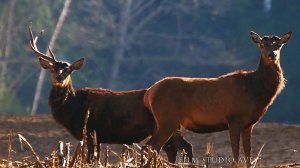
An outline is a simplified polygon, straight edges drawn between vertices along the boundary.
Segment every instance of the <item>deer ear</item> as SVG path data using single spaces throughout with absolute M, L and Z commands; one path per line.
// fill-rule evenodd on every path
M 250 31 L 251 37 L 254 42 L 259 44 L 261 41 L 261 37 L 256 33 L 252 31 L 251 32 Z
M 85 60 L 86 59 L 82 58 L 80 59 L 75 62 L 70 66 L 71 70 L 79 70 L 82 66 L 84 64 Z
M 281 44 L 284 44 L 288 42 L 291 36 L 292 32 L 289 32 L 285 33 L 281 38 L 281 42 L 280 40 Z
M 46 69 L 50 69 L 53 65 L 53 64 L 46 60 L 40 57 L 39 56 L 39 60 L 41 67 L 42 65 L 42 68 Z

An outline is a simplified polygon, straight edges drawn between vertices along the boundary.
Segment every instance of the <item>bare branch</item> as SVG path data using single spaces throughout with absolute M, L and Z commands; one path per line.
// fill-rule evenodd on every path
M 132 5 L 132 10 L 135 11 L 137 11 L 140 7 L 141 9 L 141 5 L 142 5 L 144 1 L 142 0 L 138 1 L 134 1 L 136 2 Z
M 162 6 L 160 6 L 154 10 L 150 13 L 144 18 L 143 18 L 141 22 L 139 23 L 134 27 L 132 32 L 131 33 L 130 37 L 133 38 L 147 23 L 156 16 L 163 10 Z
M 140 6 L 136 9 L 139 9 L 134 13 L 132 13 L 132 17 L 131 18 L 133 19 L 139 15 L 147 8 L 152 5 L 155 1 L 156 0 L 148 0 L 150 1 L 146 1 L 148 2 L 146 3 L 142 6 Z M 141 0 L 140 2 L 142 2 Z
M 127 0 L 126 3 L 122 9 L 121 14 L 121 18 L 119 26 L 120 27 L 118 43 L 114 56 L 114 61 L 112 67 L 112 72 L 109 79 L 108 84 L 110 88 L 115 88 L 116 79 L 117 79 L 119 72 L 120 66 L 124 56 L 123 56 L 127 45 L 126 41 L 128 33 L 128 29 L 130 20 L 131 12 L 130 7 L 131 9 L 132 0 Z

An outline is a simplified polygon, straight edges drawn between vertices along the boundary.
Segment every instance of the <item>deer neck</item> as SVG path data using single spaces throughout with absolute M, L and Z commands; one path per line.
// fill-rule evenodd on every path
M 260 102 L 266 104 L 271 104 L 275 98 L 277 94 L 279 94 L 282 89 L 284 88 L 285 82 L 279 60 L 275 63 L 266 63 L 263 59 L 262 57 L 261 57 L 259 65 L 256 71 L 255 72 L 254 78 L 256 82 L 255 81 L 256 93 L 260 95 L 259 96 Z
M 59 110 L 65 104 L 72 99 L 75 95 L 75 91 L 72 84 L 72 81 L 70 77 L 67 77 L 66 81 L 64 81 L 63 85 L 59 85 L 53 84 L 52 87 L 49 98 L 49 103 L 51 107 L 52 111 L 53 112 Z

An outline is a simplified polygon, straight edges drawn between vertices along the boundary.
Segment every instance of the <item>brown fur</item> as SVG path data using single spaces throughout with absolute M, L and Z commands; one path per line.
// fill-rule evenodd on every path
M 50 52 L 52 57 L 39 53 L 32 34 L 30 30 L 30 35 L 31 39 L 30 43 L 33 50 L 39 57 L 40 64 L 44 69 L 48 69 L 51 73 L 52 87 L 49 98 L 49 104 L 51 108 L 51 112 L 55 120 L 64 126 L 73 136 L 79 140 L 82 140 L 82 133 L 85 115 L 88 110 L 91 111 L 87 125 L 87 135 L 91 135 L 92 131 L 96 130 L 98 143 L 128 144 L 140 142 L 152 134 L 155 127 L 155 123 L 153 115 L 145 106 L 143 102 L 144 94 L 147 90 L 118 91 L 114 91 L 98 88 L 85 88 L 77 90 L 73 88 L 70 74 L 74 71 L 80 69 L 84 62 L 84 59 L 80 59 L 72 64 L 65 62 L 56 61 L 52 52 Z M 192 146 L 183 137 L 180 132 L 176 132 L 167 143 L 164 148 L 170 162 L 175 162 L 178 149 L 179 150 L 183 149 L 188 152 L 188 157 L 192 157 Z M 88 141 L 89 155 L 91 155 L 93 151 L 92 141 L 90 136 L 88 136 Z
M 242 136 L 245 156 L 250 159 L 251 144 L 250 140 L 252 128 L 261 118 L 276 97 L 284 87 L 285 82 L 279 60 L 281 46 L 288 41 L 291 33 L 287 33 L 281 38 L 274 36 L 266 36 L 262 39 L 256 33 L 251 32 L 253 40 L 258 44 L 261 51 L 261 58 L 258 68 L 254 71 L 237 71 L 215 78 L 200 78 L 168 77 L 159 81 L 149 88 L 145 95 L 144 100 L 145 105 L 152 111 L 156 121 L 157 129 L 151 138 L 150 143 L 155 149 L 159 151 L 161 147 L 167 140 L 175 129 L 180 125 L 189 130 L 199 133 L 207 133 L 226 130 L 229 129 L 234 159 L 238 161 L 239 153 L 239 145 L 240 135 Z M 247 160 L 247 166 L 250 167 L 250 160 Z

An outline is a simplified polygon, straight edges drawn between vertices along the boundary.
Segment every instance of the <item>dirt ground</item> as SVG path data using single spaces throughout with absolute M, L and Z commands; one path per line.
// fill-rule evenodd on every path
M 31 155 L 31 151 L 27 148 L 21 149 L 17 134 L 21 134 L 29 141 L 40 158 L 50 157 L 51 152 L 56 149 L 59 141 L 70 142 L 74 147 L 79 142 L 71 136 L 66 130 L 59 125 L 55 123 L 51 115 L 39 115 L 37 116 L 0 116 L 0 159 L 7 159 L 8 140 L 7 133 L 12 132 L 13 136 L 12 147 L 14 151 L 13 156 L 13 160 L 20 160 L 20 159 Z M 294 125 L 262 123 L 257 125 L 254 129 L 252 140 L 252 156 L 255 157 L 264 143 L 265 145 L 261 153 L 261 167 L 273 167 L 273 165 L 278 165 L 300 163 L 300 125 Z M 183 134 L 189 142 L 193 144 L 194 150 L 194 161 L 202 162 L 206 151 L 206 147 L 207 143 L 213 143 L 213 155 L 211 159 L 211 164 L 214 167 L 226 167 L 232 158 L 228 131 L 208 134 L 197 134 L 183 130 Z M 121 145 L 109 145 L 109 148 L 117 152 L 121 150 Z M 102 148 L 108 146 L 108 144 L 102 144 Z M 242 150 L 240 153 L 243 155 Z

